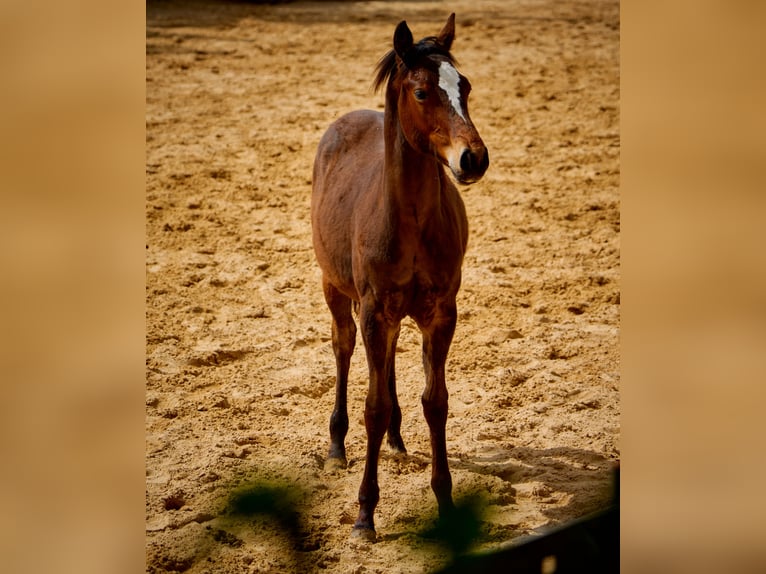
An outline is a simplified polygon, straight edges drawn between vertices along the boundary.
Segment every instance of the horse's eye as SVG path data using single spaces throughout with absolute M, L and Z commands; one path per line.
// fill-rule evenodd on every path
M 427 97 L 427 93 L 425 90 L 421 89 L 415 89 L 414 94 L 415 98 L 420 101 L 424 101 Z

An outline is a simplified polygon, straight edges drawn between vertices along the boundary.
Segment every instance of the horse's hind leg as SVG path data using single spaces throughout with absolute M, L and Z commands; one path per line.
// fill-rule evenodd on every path
M 355 344 L 356 328 L 351 311 L 351 299 L 345 296 L 326 280 L 323 279 L 323 288 L 326 301 L 332 315 L 332 345 L 336 360 L 336 391 L 334 408 L 330 420 L 330 446 L 328 456 L 324 466 L 327 471 L 345 467 L 347 463 L 344 441 L 348 430 L 349 424 L 347 408 L 347 388 L 350 363 Z
M 391 417 L 387 433 L 387 442 L 390 448 L 396 452 L 401 453 L 406 453 L 406 449 L 402 439 L 400 430 L 402 417 L 401 410 L 398 400 L 396 388 L 395 365 L 395 360 L 396 346 L 399 334 L 398 329 L 389 352 L 388 383 L 392 404 L 392 410 Z

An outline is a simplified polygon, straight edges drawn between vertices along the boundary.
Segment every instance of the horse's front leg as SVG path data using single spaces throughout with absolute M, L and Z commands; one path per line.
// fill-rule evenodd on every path
M 360 323 L 367 356 L 369 371 L 369 385 L 364 414 L 367 437 L 367 445 L 365 467 L 362 481 L 359 491 L 359 514 L 354 526 L 354 534 L 370 541 L 375 541 L 374 512 L 379 500 L 378 471 L 378 462 L 382 441 L 390 422 L 393 405 L 389 383 L 389 369 L 392 363 L 389 359 L 389 353 L 394 351 L 392 343 L 396 338 L 398 326 L 384 310 L 383 305 L 375 301 L 362 299 L 360 314 Z
M 446 359 L 456 325 L 457 311 L 454 303 L 445 308 L 425 326 L 421 325 L 423 336 L 423 359 L 426 381 L 425 389 L 421 399 L 426 420 L 429 426 L 432 455 L 432 468 L 431 487 L 437 499 L 440 515 L 443 519 L 454 507 L 452 499 L 452 481 L 448 465 L 446 445 L 446 423 L 448 411 L 448 394 L 445 378 Z

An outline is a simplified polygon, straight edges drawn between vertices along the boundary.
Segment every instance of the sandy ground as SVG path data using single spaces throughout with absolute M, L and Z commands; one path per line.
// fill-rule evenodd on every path
M 406 457 L 383 451 L 380 470 L 381 499 L 376 515 L 378 543 L 365 544 L 349 539 L 366 448 L 363 415 L 367 372 L 362 344 L 353 357 L 349 393 L 348 469 L 329 475 L 323 471 L 335 382 L 329 323 L 312 248 L 309 214 L 312 160 L 319 139 L 331 120 L 356 108 L 382 108 L 382 95 L 370 92 L 374 65 L 389 48 L 395 24 L 406 18 L 416 38 L 437 33 L 452 10 L 458 14 L 455 53 L 461 70 L 472 82 L 471 115 L 490 151 L 491 165 L 483 181 L 462 191 L 472 229 L 458 304 L 459 321 L 447 368 L 450 403 L 447 443 L 456 497 L 480 492 L 486 509 L 475 549 L 493 548 L 601 508 L 609 501 L 611 469 L 619 457 L 619 10 L 618 1 L 460 0 L 453 2 L 331 2 L 261 5 L 244 3 L 150 1 L 147 5 L 146 307 L 147 313 L 146 427 L 146 572 L 428 572 L 447 564 L 450 555 L 423 533 L 432 525 L 436 504 L 429 486 L 430 448 L 419 399 L 423 386 L 419 334 L 410 319 L 403 324 L 397 363 Z M 300 518 L 291 542 L 270 512 L 286 517 L 280 503 L 292 503 Z M 244 492 L 267 495 L 239 515 L 231 497 Z

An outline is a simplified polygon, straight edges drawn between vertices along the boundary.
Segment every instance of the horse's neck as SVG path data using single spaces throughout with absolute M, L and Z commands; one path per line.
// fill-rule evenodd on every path
M 439 208 L 441 198 L 442 180 L 445 176 L 442 166 L 434 156 L 425 155 L 413 149 L 406 140 L 400 130 L 395 117 L 389 117 L 388 109 L 386 113 L 385 148 L 386 160 L 385 179 L 385 208 L 400 211 L 403 216 L 412 216 L 421 224 Z

